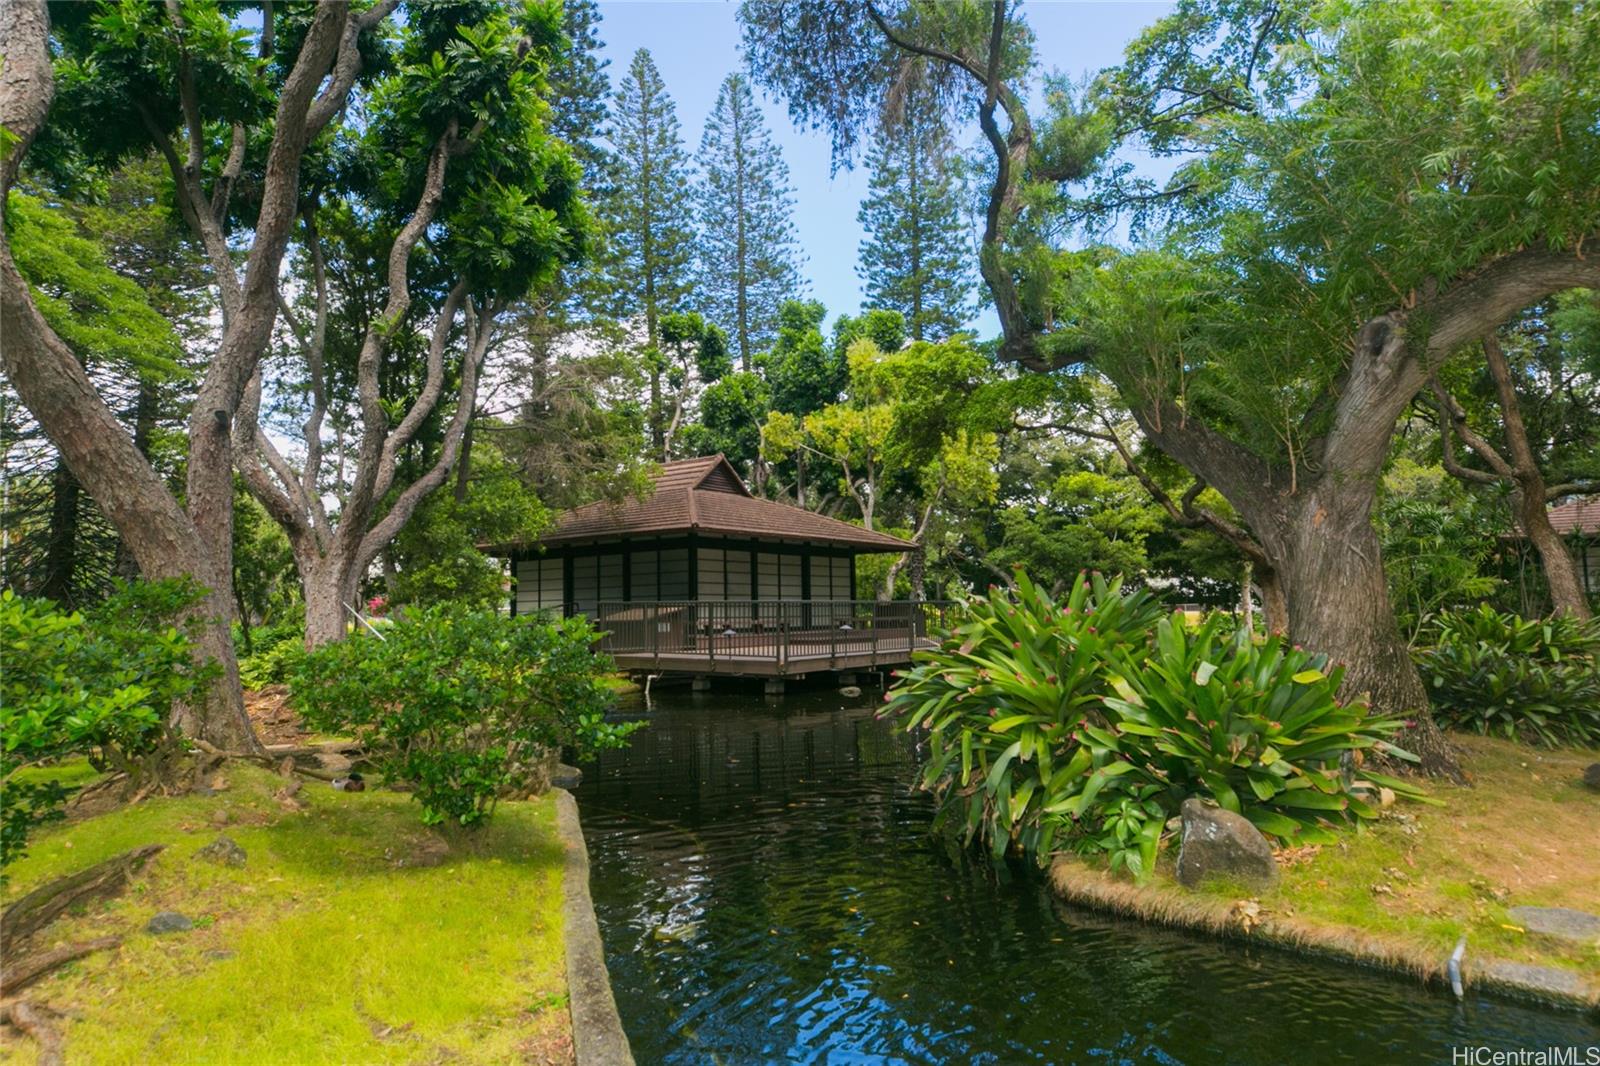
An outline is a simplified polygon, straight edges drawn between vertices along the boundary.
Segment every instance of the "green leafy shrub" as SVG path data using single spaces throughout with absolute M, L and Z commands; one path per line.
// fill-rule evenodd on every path
M 1432 643 L 1417 654 L 1418 665 L 1430 687 L 1435 718 L 1455 728 L 1545 744 L 1600 745 L 1600 620 L 1579 621 L 1563 615 L 1535 621 L 1482 606 L 1475 610 L 1438 615 L 1428 632 Z
M 173 702 L 191 699 L 214 675 L 215 665 L 196 665 L 194 638 L 174 621 L 203 596 L 203 590 L 190 581 L 166 581 L 125 585 L 95 609 L 84 613 L 63 612 L 50 600 L 17 597 L 10 589 L 0 594 L 0 738 L 0 778 L 4 783 L 3 817 L 0 821 L 0 864 L 8 864 L 24 852 L 31 828 L 60 817 L 71 790 L 50 779 L 24 780 L 18 772 L 72 756 L 87 755 L 97 768 L 127 772 L 135 788 L 182 747 L 170 723 Z
M 1227 627 L 1215 618 L 1190 631 L 1176 615 L 1157 624 L 1155 642 L 1144 660 L 1132 660 L 1112 683 L 1118 694 L 1105 700 L 1110 738 L 1090 737 L 1091 744 L 1114 740 L 1114 750 L 1161 787 L 1165 809 L 1174 813 L 1186 797 L 1199 793 L 1212 797 L 1223 807 L 1245 816 L 1264 833 L 1288 843 L 1331 842 L 1330 827 L 1354 818 L 1374 818 L 1377 812 L 1360 794 L 1385 786 L 1401 794 L 1418 795 L 1412 787 L 1396 779 L 1364 770 L 1362 789 L 1351 788 L 1360 752 L 1377 747 L 1389 756 L 1410 757 L 1387 742 L 1405 724 L 1399 719 L 1371 718 L 1362 702 L 1341 703 L 1337 695 L 1343 668 L 1329 669 L 1327 657 L 1289 646 L 1276 634 L 1257 645 L 1246 630 L 1226 635 Z
M 590 650 L 596 634 L 581 617 L 551 623 L 446 605 L 411 609 L 377 635 L 365 633 L 325 645 L 299 658 L 290 677 L 291 699 L 309 727 L 326 732 L 359 736 L 370 743 L 378 769 L 388 778 L 412 784 L 426 823 L 452 822 L 469 827 L 486 821 L 501 795 L 543 787 L 547 760 L 566 745 L 580 754 L 620 745 L 637 724 L 617 725 L 604 720 L 611 696 L 599 682 L 607 663 Z
M 239 659 L 240 680 L 245 689 L 257 689 L 276 684 L 286 684 L 299 657 L 303 654 L 304 640 L 303 619 L 291 622 L 282 622 L 253 629 L 251 635 L 251 652 Z
M 1144 646 L 1163 608 L 1146 590 L 1123 591 L 1121 583 L 1095 575 L 1075 581 L 1060 604 L 1019 572 L 1016 590 L 993 589 L 965 605 L 964 621 L 945 635 L 939 650 L 920 653 L 887 695 L 886 713 L 898 715 L 907 729 L 926 736 L 927 752 L 921 783 L 942 798 L 945 816 L 960 816 L 967 840 L 981 839 L 997 857 L 1013 845 L 1042 858 L 1050 853 L 1068 824 L 1063 814 L 1066 802 L 1118 756 L 1083 743 L 1084 731 L 1104 721 L 1099 709 L 1113 690 L 1107 665 Z
M 949 633 L 938 650 L 920 653 L 887 697 L 889 712 L 928 741 L 922 784 L 940 796 L 944 816 L 963 819 L 967 840 L 980 839 L 997 857 L 1013 847 L 1043 862 L 1058 848 L 1107 854 L 1113 867 L 1143 878 L 1151 871 L 1167 824 L 1189 795 L 1205 795 L 1252 820 L 1263 832 L 1286 842 L 1329 839 L 1334 825 L 1377 814 L 1366 797 L 1384 787 L 1409 795 L 1420 794 L 1396 779 L 1353 772 L 1367 748 L 1405 756 L 1386 742 L 1403 723 L 1369 717 L 1364 706 L 1338 702 L 1339 670 L 1273 636 L 1260 644 L 1215 617 L 1191 629 L 1180 613 L 1167 617 L 1148 593 L 1094 576 L 1078 580 L 1061 604 L 1020 575 L 1015 590 L 994 590 L 969 604 L 969 621 Z

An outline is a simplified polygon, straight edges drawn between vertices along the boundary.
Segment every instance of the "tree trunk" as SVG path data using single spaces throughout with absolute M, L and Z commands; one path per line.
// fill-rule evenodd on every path
M 457 463 L 453 497 L 456 503 L 463 503 L 466 499 L 469 487 L 474 422 L 469 421 L 462 435 L 460 455 Z M 387 566 L 393 566 L 391 561 Z
M 133 440 L 136 448 L 146 459 L 150 458 L 159 405 L 157 386 L 146 378 L 141 378 L 135 403 Z M 141 577 L 137 561 L 126 540 L 119 535 L 119 540 L 113 570 L 114 576 L 126 581 L 131 581 Z
M 1420 758 L 1423 772 L 1459 778 L 1459 769 L 1451 747 L 1428 713 L 1428 696 L 1396 624 L 1381 563 L 1378 539 L 1370 518 L 1376 489 L 1371 481 L 1329 478 L 1304 493 L 1290 517 L 1282 579 L 1288 603 L 1289 630 L 1298 644 L 1328 655 L 1332 661 L 1347 668 L 1340 695 L 1350 699 L 1365 694 L 1374 714 L 1407 719 L 1408 724 L 1396 742 Z
M 1577 567 L 1566 545 L 1556 533 L 1548 518 L 1545 478 L 1530 444 L 1512 374 L 1498 339 L 1492 333 L 1485 336 L 1483 346 L 1487 364 L 1499 395 L 1506 442 L 1511 455 L 1511 466 L 1517 488 L 1514 501 L 1525 533 L 1540 555 L 1549 588 L 1553 611 L 1588 620 L 1591 614 Z
M 0 332 L 7 340 L 0 348 L 0 359 L 20 398 L 46 430 L 79 483 L 92 495 L 127 542 L 143 574 L 153 580 L 192 575 L 210 590 L 192 612 L 199 626 L 199 656 L 214 660 L 221 668 L 199 707 L 176 707 L 173 720 L 183 731 L 226 750 L 254 750 L 257 744 L 243 704 L 231 634 L 231 582 L 225 570 L 218 581 L 216 561 L 190 520 L 93 387 L 75 356 L 47 325 L 31 300 L 0 230 Z
M 310 651 L 325 643 L 341 639 L 346 635 L 348 614 L 346 604 L 355 606 L 360 576 L 336 557 L 322 557 L 301 566 L 302 584 L 305 601 L 305 647 Z
M 1240 584 L 1241 592 L 1239 606 L 1242 627 L 1248 632 L 1254 632 L 1254 605 L 1252 596 L 1253 586 L 1253 563 L 1247 559 L 1243 565 Z
M 910 553 L 907 565 L 910 585 L 910 599 L 914 602 L 922 602 L 925 598 L 924 588 L 926 559 L 924 550 L 920 547 Z
M 1539 553 L 1551 600 L 1552 612 L 1584 619 L 1592 617 L 1577 566 L 1568 547 L 1550 523 L 1543 491 L 1535 493 L 1522 486 L 1513 495 L 1520 522 L 1530 542 Z M 1542 477 L 1536 487 L 1542 489 Z
M 1276 569 L 1269 566 L 1257 567 L 1256 580 L 1261 593 L 1263 614 L 1267 632 L 1283 634 L 1289 632 L 1289 610 L 1281 579 Z
M 74 599 L 74 573 L 77 567 L 77 550 L 81 496 L 80 486 L 62 457 L 58 457 L 52 476 L 52 496 L 50 522 L 46 553 L 44 580 L 41 585 L 40 594 L 70 608 Z

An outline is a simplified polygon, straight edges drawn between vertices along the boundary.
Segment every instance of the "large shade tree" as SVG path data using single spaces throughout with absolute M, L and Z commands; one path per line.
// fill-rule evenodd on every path
M 238 463 L 248 487 L 289 536 L 304 588 L 307 646 L 342 637 L 365 571 L 455 467 L 474 412 L 482 370 L 508 307 L 554 278 L 558 266 L 581 252 L 587 220 L 579 194 L 580 168 L 568 147 L 548 134 L 544 73 L 562 45 L 560 6 L 552 3 L 527 3 L 485 13 L 465 5 L 412 11 L 393 43 L 389 71 L 358 95 L 367 123 L 326 147 L 338 160 L 304 194 L 296 246 L 306 292 L 298 307 L 280 305 L 297 353 L 282 380 L 303 382 L 299 456 L 284 455 L 260 423 L 261 374 L 252 379 L 234 429 Z M 346 427 L 337 449 L 326 448 L 330 412 Z M 425 463 L 402 462 L 427 435 L 435 438 Z
M 1427 697 L 1396 630 L 1370 514 L 1396 420 L 1440 363 L 1535 301 L 1600 276 L 1600 262 L 1583 250 L 1600 229 L 1593 176 L 1600 167 L 1600 13 L 1585 5 L 1185 3 L 1134 42 L 1125 65 L 1103 77 L 1087 111 L 1060 92 L 1041 126 L 1028 115 L 1021 77 L 1028 35 L 1007 4 L 842 6 L 748 0 L 744 7 L 754 59 L 802 115 L 853 130 L 882 84 L 882 67 L 908 55 L 936 62 L 974 98 L 995 165 L 980 261 L 1003 331 L 1000 355 L 1041 371 L 1090 360 L 1114 380 L 1147 438 L 1226 496 L 1266 551 L 1284 584 L 1293 637 L 1347 663 L 1346 691 L 1369 693 L 1375 708 L 1414 717 L 1407 740 L 1430 770 L 1453 771 L 1454 758 L 1426 715 Z M 1084 174 L 1104 139 L 1191 158 L 1164 187 L 1151 186 L 1117 163 L 1103 169 L 1089 207 L 1156 208 L 1144 221 L 1166 247 L 1127 257 L 1049 256 L 1043 214 L 1067 210 L 1060 182 Z M 780 11 L 793 30 L 774 33 L 772 16 Z
M 276 321 L 278 273 L 300 203 L 302 168 L 309 147 L 346 109 L 373 34 L 397 6 L 386 0 L 359 12 L 337 1 L 291 12 L 276 7 L 265 32 L 250 34 L 233 24 L 219 5 L 64 5 L 55 33 L 44 0 L 15 0 L 0 6 L 0 37 L 7 51 L 0 81 L 0 119 L 6 143 L 0 170 L 0 198 L 7 197 L 36 139 L 71 141 L 70 152 L 89 166 L 113 164 L 156 149 L 168 163 L 173 198 L 211 261 L 222 326 L 197 389 L 189 421 L 183 500 L 170 490 L 84 372 L 82 358 L 44 317 L 19 272 L 0 226 L 0 358 L 15 390 L 124 539 L 146 577 L 194 575 L 208 588 L 200 650 L 222 666 L 204 698 L 179 712 L 181 724 L 193 734 L 230 748 L 256 744 L 243 706 L 229 624 L 233 612 L 230 564 L 233 512 L 233 421 Z M 248 187 L 247 218 L 234 193 Z

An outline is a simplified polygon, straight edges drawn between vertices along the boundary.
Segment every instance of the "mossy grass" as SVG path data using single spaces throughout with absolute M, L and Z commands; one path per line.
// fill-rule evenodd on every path
M 571 1056 L 561 908 L 563 859 L 552 797 L 501 805 L 489 826 L 470 833 L 429 831 L 408 795 L 377 789 L 351 794 L 308 781 L 300 793 L 309 809 L 292 811 L 273 797 L 285 780 L 258 768 L 227 766 L 227 788 L 213 796 L 159 798 L 39 833 L 27 856 L 10 867 L 7 901 L 42 883 L 144 843 L 168 845 L 116 900 L 61 919 L 42 934 L 43 946 L 110 935 L 126 937 L 119 951 L 87 957 L 33 987 L 28 996 L 66 1014 L 61 1023 L 70 1062 L 326 1063 L 563 1061 Z M 193 858 L 221 833 L 232 838 L 249 853 L 245 867 L 230 869 Z M 181 912 L 196 924 L 190 932 L 157 936 L 144 932 L 150 917 L 164 910 Z M 32 1041 L 11 1040 L 0 1053 L 5 1063 L 34 1062 Z
M 1600 824 L 1600 796 L 1582 785 L 1583 767 L 1600 757 L 1595 751 L 1536 749 L 1486 737 L 1453 735 L 1471 782 L 1469 787 L 1429 781 L 1427 788 L 1442 806 L 1400 802 L 1376 822 L 1346 831 L 1336 844 L 1285 853 L 1280 884 L 1261 893 L 1217 883 L 1192 892 L 1176 885 L 1170 852 L 1145 886 L 1114 878 L 1073 859 L 1058 863 L 1051 876 L 1059 892 L 1082 903 L 1179 926 L 1242 933 L 1249 928 L 1267 928 L 1276 940 L 1318 947 L 1437 979 L 1461 934 L 1468 935 L 1468 972 L 1492 958 L 1576 970 L 1600 991 L 1600 947 L 1561 941 L 1526 932 L 1508 915 L 1516 905 L 1569 907 L 1600 914 L 1600 850 L 1594 846 L 1596 824 Z
M 18 783 L 40 783 L 55 781 L 70 788 L 80 788 L 94 782 L 101 776 L 86 758 L 71 758 L 48 764 L 24 767 L 17 770 L 11 779 Z

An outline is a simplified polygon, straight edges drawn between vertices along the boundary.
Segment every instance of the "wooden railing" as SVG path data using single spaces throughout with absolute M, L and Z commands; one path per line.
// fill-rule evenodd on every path
M 624 660 L 647 657 L 653 660 L 695 658 L 710 665 L 764 662 L 784 667 L 792 663 L 823 670 L 843 661 L 856 665 L 864 655 L 871 664 L 908 661 L 910 651 L 927 646 L 929 629 L 943 625 L 954 604 L 949 601 L 795 600 L 684 600 L 635 602 L 601 601 L 589 617 L 602 635 L 598 649 Z

